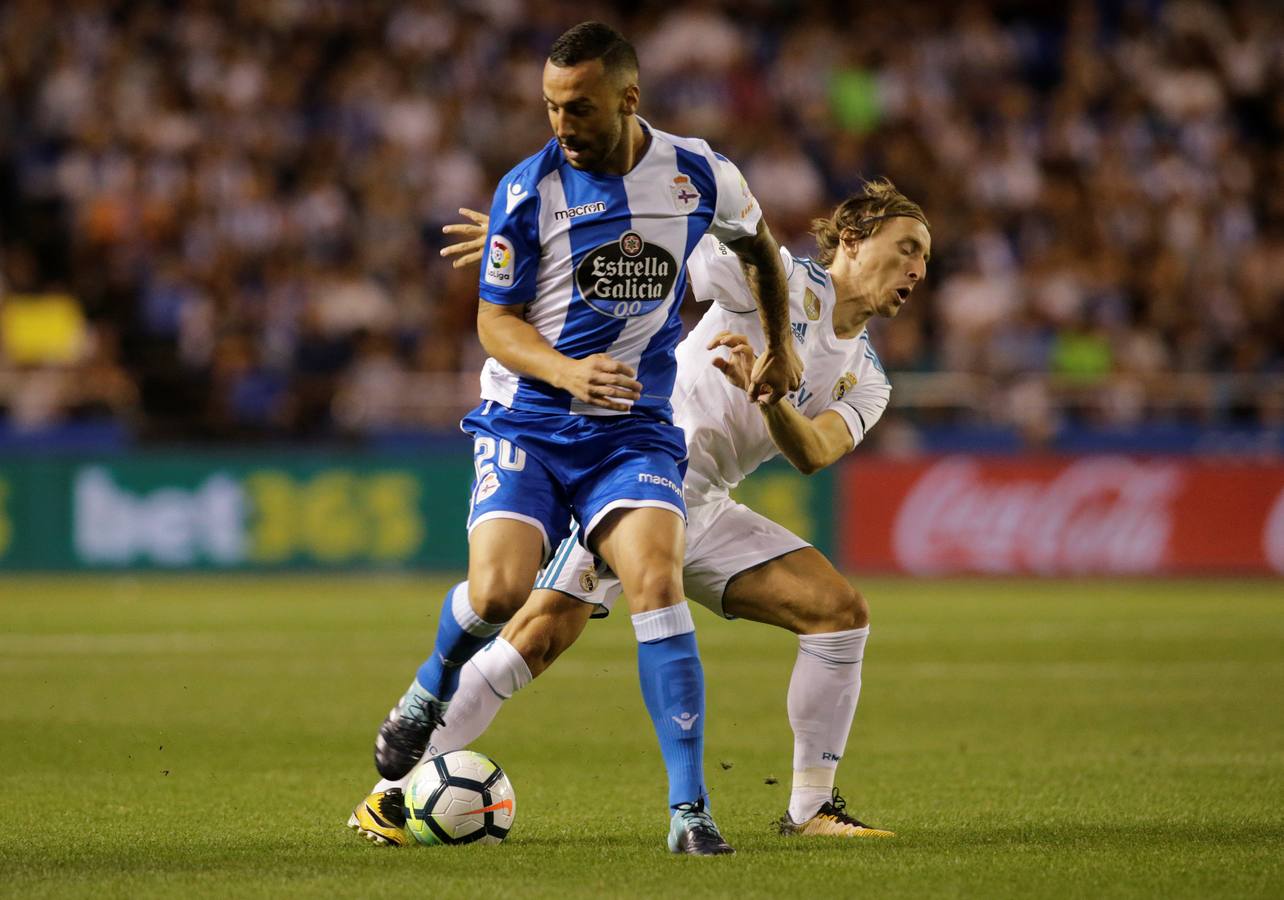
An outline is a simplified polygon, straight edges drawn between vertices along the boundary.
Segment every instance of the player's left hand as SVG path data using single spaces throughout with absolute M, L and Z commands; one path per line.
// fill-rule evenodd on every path
M 757 359 L 754 365 L 748 390 L 751 398 L 755 402 L 766 405 L 774 405 L 801 385 L 803 367 L 791 340 L 781 347 L 768 347 Z
M 720 347 L 727 347 L 731 352 L 729 357 L 715 356 L 712 361 L 712 365 L 724 374 L 728 381 L 736 387 L 747 392 L 752 378 L 752 370 L 757 357 L 746 336 L 722 330 L 710 343 L 706 349 L 713 350 Z
M 471 223 L 453 223 L 442 227 L 443 234 L 463 236 L 466 240 L 444 247 L 440 252 L 441 257 L 455 257 L 452 263 L 452 268 L 459 269 L 478 263 L 482 257 L 485 247 L 485 240 L 488 228 L 489 216 L 484 213 L 467 208 L 461 208 L 457 211 L 463 216 L 471 220 Z

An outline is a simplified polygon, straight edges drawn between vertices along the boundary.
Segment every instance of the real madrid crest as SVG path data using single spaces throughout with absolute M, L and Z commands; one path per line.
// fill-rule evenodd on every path
M 803 305 L 805 313 L 808 319 L 812 321 L 819 321 L 821 310 L 821 303 L 819 298 L 809 287 L 805 292 L 803 300 Z
M 597 574 L 593 569 L 583 571 L 579 578 L 579 584 L 582 590 L 586 593 L 592 593 L 597 589 L 599 581 Z
M 676 211 L 683 214 L 690 214 L 696 210 L 702 195 L 698 192 L 688 176 L 684 175 L 678 175 L 673 178 L 670 187 L 671 194 Z
M 847 372 L 838 379 L 833 389 L 832 398 L 835 401 L 841 400 L 850 389 L 856 385 L 857 381 L 855 374 L 851 372 Z

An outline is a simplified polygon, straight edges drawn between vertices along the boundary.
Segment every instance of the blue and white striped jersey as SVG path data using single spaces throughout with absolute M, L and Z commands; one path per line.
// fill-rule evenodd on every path
M 700 140 L 668 135 L 640 122 L 652 137 L 649 148 L 631 171 L 622 177 L 581 171 L 567 164 L 555 139 L 515 168 L 500 181 L 493 201 L 480 286 L 481 300 L 498 304 L 526 304 L 525 317 L 556 350 L 577 360 L 602 351 L 635 368 L 644 393 L 631 412 L 671 422 L 670 398 L 676 373 L 674 349 L 682 333 L 677 311 L 686 288 L 686 259 L 707 232 L 727 242 L 754 234 L 762 213 L 735 165 Z M 622 415 L 575 400 L 572 395 L 541 381 L 516 374 L 491 357 L 481 375 L 481 396 L 510 408 L 589 415 Z

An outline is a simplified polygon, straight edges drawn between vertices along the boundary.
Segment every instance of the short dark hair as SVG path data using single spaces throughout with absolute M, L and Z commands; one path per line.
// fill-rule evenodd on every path
M 613 74 L 636 74 L 639 70 L 637 54 L 634 48 L 620 33 L 610 26 L 600 22 L 590 21 L 580 23 L 570 28 L 554 41 L 548 56 L 553 64 L 560 67 L 571 67 L 586 61 L 601 59 L 605 72 Z

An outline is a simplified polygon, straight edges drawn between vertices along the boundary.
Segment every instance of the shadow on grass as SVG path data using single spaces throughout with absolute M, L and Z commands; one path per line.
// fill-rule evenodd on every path
M 1284 820 L 1277 822 L 1228 823 L 1179 821 L 1118 824 L 1051 822 L 987 827 L 983 824 L 971 823 L 922 829 L 900 829 L 896 839 L 860 841 L 888 847 L 901 846 L 935 850 L 942 847 L 962 845 L 997 848 L 1040 846 L 1059 849 L 1118 848 L 1159 847 L 1169 845 L 1202 844 L 1227 846 L 1280 845 L 1284 842 Z M 821 839 L 804 839 L 796 841 L 779 841 L 798 847 L 815 847 Z
M 597 864 L 633 865 L 655 856 L 647 865 L 664 866 L 669 859 L 662 832 L 567 830 L 514 836 L 502 847 L 441 847 L 379 848 L 354 838 L 347 830 L 285 835 L 252 834 L 205 842 L 175 835 L 135 837 L 127 846 L 102 834 L 76 844 L 19 840 L 0 847 L 0 859 L 11 874 L 32 877 L 73 872 L 177 874 L 201 873 L 205 876 L 251 872 L 267 866 L 280 874 L 292 871 L 337 872 L 369 866 L 439 866 L 441 876 L 465 874 L 476 866 L 479 851 L 503 860 L 508 873 L 538 872 L 542 866 L 581 865 L 579 860 L 592 859 Z M 902 829 L 894 839 L 788 838 L 764 831 L 730 834 L 740 860 L 802 855 L 833 859 L 854 853 L 872 859 L 952 857 L 963 851 L 980 856 L 1003 856 L 1005 851 L 1071 851 L 1083 854 L 1192 851 L 1209 848 L 1272 852 L 1284 843 L 1284 821 L 1263 823 L 1149 822 L 1116 825 L 1061 823 L 1006 824 L 988 828 L 974 823 L 919 829 Z

